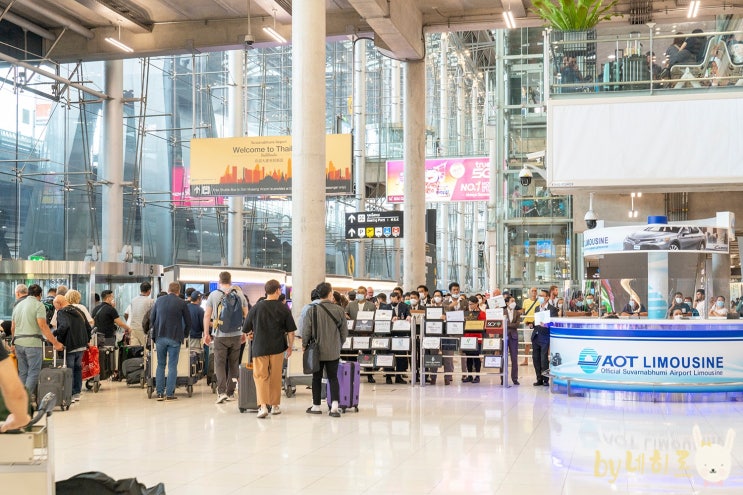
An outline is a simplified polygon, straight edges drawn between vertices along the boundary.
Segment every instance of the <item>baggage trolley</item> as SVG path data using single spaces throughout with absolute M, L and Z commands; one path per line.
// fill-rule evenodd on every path
M 93 390 L 94 393 L 98 393 L 100 386 L 100 368 L 99 353 L 100 351 L 97 344 L 97 333 L 94 332 L 92 335 L 89 348 L 84 352 L 83 359 L 82 377 L 85 382 L 85 386 L 87 390 Z
M 52 411 L 56 404 L 56 396 L 50 393 L 43 397 L 39 404 L 38 410 L 29 424 L 21 429 L 0 434 L 0 484 L 3 488 L 3 493 L 23 493 L 46 494 L 55 493 L 55 480 Z
M 188 397 L 192 397 L 193 393 L 193 386 L 199 378 L 199 374 L 198 363 L 191 359 L 191 351 L 187 338 L 180 346 L 177 369 L 176 388 L 181 387 L 186 387 Z M 156 387 L 156 381 L 157 359 L 156 344 L 150 340 L 150 349 L 149 356 L 145 363 L 145 370 L 147 395 L 148 399 L 152 397 Z

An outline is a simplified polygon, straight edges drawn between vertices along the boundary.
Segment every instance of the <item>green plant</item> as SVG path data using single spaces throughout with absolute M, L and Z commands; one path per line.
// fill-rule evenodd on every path
M 610 11 L 617 5 L 619 0 L 612 0 L 604 6 L 605 0 L 557 0 L 557 5 L 550 0 L 532 0 L 532 12 L 544 20 L 554 29 L 562 31 L 574 31 L 589 30 L 596 26 L 599 22 L 610 19 L 615 16 L 623 16 Z

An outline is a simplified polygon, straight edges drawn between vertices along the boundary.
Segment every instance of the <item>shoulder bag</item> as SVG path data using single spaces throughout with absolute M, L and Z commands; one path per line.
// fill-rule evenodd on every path
M 318 343 L 315 336 L 317 329 L 317 308 L 315 307 L 312 312 L 313 331 L 304 349 L 303 356 L 303 372 L 308 375 L 320 371 L 320 351 Z

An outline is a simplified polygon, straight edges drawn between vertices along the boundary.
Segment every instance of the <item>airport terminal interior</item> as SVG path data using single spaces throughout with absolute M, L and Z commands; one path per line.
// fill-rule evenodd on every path
M 479 331 L 493 346 L 471 341 L 481 367 L 474 384 L 464 362 L 467 321 L 399 329 L 373 318 L 376 331 L 354 327 L 341 357 L 363 363 L 358 411 L 347 409 L 340 418 L 306 413 L 312 394 L 302 379 L 282 394 L 281 413 L 260 420 L 233 401 L 220 403 L 205 378 L 176 389 L 176 401 L 156 401 L 150 385 L 107 379 L 83 388 L 80 400 L 44 419 L 46 442 L 34 461 L 15 463 L 0 455 L 0 479 L 23 484 L 40 472 L 49 484 L 90 470 L 164 487 L 167 494 L 313 493 L 424 494 L 733 494 L 743 492 L 743 418 L 743 327 L 725 319 L 743 311 L 740 252 L 734 217 L 743 215 L 740 120 L 743 103 L 743 3 L 727 0 L 620 0 L 607 7 L 612 17 L 582 31 L 552 29 L 535 13 L 539 1 L 199 0 L 17 0 L 0 3 L 0 317 L 10 321 L 18 284 L 75 288 L 91 310 L 95 295 L 110 289 L 120 314 L 148 281 L 155 295 L 174 281 L 204 294 L 217 289 L 218 273 L 226 269 L 254 304 L 268 279 L 278 279 L 296 320 L 318 281 L 326 280 L 345 295 L 363 285 L 389 297 L 395 286 L 416 294 L 422 284 L 447 296 L 455 281 L 466 296 L 479 295 L 494 311 L 506 290 L 523 308 L 533 288 L 556 288 L 563 325 L 550 345 L 551 384 L 535 372 L 530 328 L 518 329 L 518 382 L 502 357 L 504 326 L 489 326 L 503 317 L 488 313 Z M 639 348 L 621 347 L 641 333 L 653 361 L 688 351 L 700 368 L 723 369 L 724 377 L 666 381 L 629 374 Z M 451 384 L 426 358 L 454 354 Z M 695 310 L 673 321 L 675 291 L 692 299 Z M 392 366 L 395 351 L 411 360 L 388 381 L 382 369 Z M 423 367 L 438 383 L 413 383 L 414 373 Z M 653 318 L 671 319 L 670 329 L 652 326 Z

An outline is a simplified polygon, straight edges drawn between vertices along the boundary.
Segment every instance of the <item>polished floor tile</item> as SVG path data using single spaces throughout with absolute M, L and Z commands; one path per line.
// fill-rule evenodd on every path
M 283 414 L 258 420 L 253 413 L 240 414 L 236 402 L 214 405 L 215 397 L 203 382 L 196 385 L 191 399 L 179 388 L 177 402 L 148 401 L 144 390 L 106 381 L 98 394 L 88 392 L 68 412 L 54 412 L 56 479 L 63 479 L 83 471 L 102 471 L 115 478 L 136 477 L 146 485 L 164 482 L 168 494 L 298 493 L 303 494 L 478 494 L 521 495 L 528 493 L 571 495 L 618 494 L 710 494 L 743 493 L 743 439 L 735 440 L 735 432 L 743 430 L 743 403 L 676 404 L 639 403 L 564 397 L 541 387 L 524 386 L 503 389 L 493 376 L 476 385 L 456 382 L 451 386 L 419 387 L 363 383 L 360 412 L 349 411 L 340 418 L 305 414 L 312 398 L 309 391 L 300 386 L 295 397 L 282 399 Z M 695 425 L 700 429 L 697 442 L 694 437 Z

